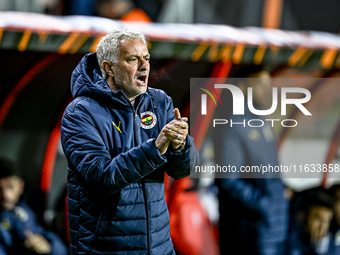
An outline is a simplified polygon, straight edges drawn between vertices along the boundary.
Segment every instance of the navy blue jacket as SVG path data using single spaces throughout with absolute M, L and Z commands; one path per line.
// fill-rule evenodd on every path
M 50 255 L 68 255 L 68 250 L 65 244 L 61 240 L 58 236 L 51 232 L 47 231 L 40 226 L 37 221 L 34 213 L 25 203 L 21 202 L 11 211 L 0 211 L 0 255 L 24 254 L 28 255 L 37 253 L 31 253 L 28 249 L 23 246 L 23 244 L 26 239 L 24 232 L 28 230 L 34 234 L 39 234 L 45 237 L 47 241 L 51 244 L 52 250 Z
M 199 156 L 192 139 L 188 135 L 186 146 L 183 152 L 175 153 L 168 150 L 165 155 L 161 155 L 155 146 L 154 142 L 164 125 L 174 119 L 172 99 L 161 90 L 149 88 L 146 93 L 139 96 L 133 106 L 126 96 L 122 91 L 113 92 L 101 75 L 94 52 L 85 56 L 74 70 L 71 80 L 71 88 L 74 99 L 65 111 L 62 121 L 62 142 L 64 151 L 68 161 L 68 208 L 69 226 L 72 254 L 150 254 L 159 255 L 174 254 L 172 242 L 170 236 L 169 215 L 164 196 L 164 172 L 177 179 L 190 175 L 190 153 L 193 167 Z
M 235 166 L 237 171 L 229 174 L 220 179 L 216 179 L 216 183 L 219 189 L 220 223 L 220 241 L 222 254 L 246 254 L 277 255 L 285 253 L 288 227 L 288 203 L 284 198 L 284 187 L 281 180 L 277 174 L 267 174 L 263 176 L 253 176 L 258 178 L 250 178 L 249 174 L 246 176 L 238 171 L 241 167 L 266 165 L 277 166 L 278 162 L 273 134 L 268 124 L 261 128 L 249 127 L 247 123 L 250 119 L 259 119 L 259 116 L 253 115 L 246 106 L 245 116 L 234 116 L 232 122 L 243 123 L 245 119 L 245 128 L 243 124 L 236 124 L 231 127 L 225 125 L 221 125 L 214 131 L 215 135 L 215 159 L 218 164 L 222 166 Z

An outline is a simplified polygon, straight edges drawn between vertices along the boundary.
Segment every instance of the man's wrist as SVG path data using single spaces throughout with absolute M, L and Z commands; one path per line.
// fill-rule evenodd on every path
M 171 145 L 171 151 L 176 153 L 180 153 L 180 152 L 184 151 L 186 143 L 186 140 L 182 141 L 184 142 L 176 149 L 173 149 Z

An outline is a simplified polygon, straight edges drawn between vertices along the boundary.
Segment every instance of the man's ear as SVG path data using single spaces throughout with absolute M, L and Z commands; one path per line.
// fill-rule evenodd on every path
M 114 67 L 112 63 L 109 61 L 105 60 L 102 62 L 102 66 L 105 71 L 109 77 L 110 76 L 113 77 L 114 75 Z

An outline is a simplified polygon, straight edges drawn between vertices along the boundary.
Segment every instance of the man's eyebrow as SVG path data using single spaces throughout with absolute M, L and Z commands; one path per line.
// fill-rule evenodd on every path
M 138 58 L 141 56 L 137 54 L 128 54 L 128 57 L 134 57 Z M 143 57 L 150 57 L 150 56 L 149 52 L 148 54 L 143 55 Z

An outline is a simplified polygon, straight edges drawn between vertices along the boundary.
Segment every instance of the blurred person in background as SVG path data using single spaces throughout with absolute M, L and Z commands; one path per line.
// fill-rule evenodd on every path
M 268 173 L 256 178 L 236 172 L 234 173 L 227 173 L 219 178 L 216 178 L 215 182 L 219 190 L 218 196 L 219 200 L 220 222 L 219 220 L 220 249 L 222 255 L 228 254 L 233 255 L 245 254 L 252 255 L 277 255 L 286 254 L 289 219 L 289 203 L 284 196 L 284 186 L 278 173 Z M 232 126 L 222 125 L 217 125 L 214 132 L 215 162 L 221 166 L 234 166 L 238 169 L 243 166 L 256 166 L 265 165 L 278 166 L 278 160 L 274 135 L 270 124 L 266 122 L 262 127 L 251 127 L 247 124 L 250 119 L 261 119 L 261 117 L 250 112 L 245 99 L 245 114 L 232 116 L 231 111 L 232 100 L 229 95 L 228 100 L 221 98 L 223 102 L 231 103 L 227 111 L 223 103 L 223 112 L 217 112 L 218 118 L 246 124 L 236 124 Z M 269 72 L 264 70 L 262 66 L 249 65 L 242 65 L 234 68 L 231 73 L 230 77 L 244 79 L 235 79 L 231 84 L 237 85 L 242 91 L 246 98 L 248 88 L 253 88 L 253 104 L 255 109 L 270 109 L 272 90 Z
M 296 226 L 290 233 L 290 255 L 319 255 L 323 254 L 328 255 L 336 255 L 340 254 L 340 245 L 339 240 L 335 240 L 334 236 L 331 232 L 330 225 L 334 215 L 334 199 L 321 189 L 316 189 L 314 190 L 308 190 L 304 192 L 299 200 L 298 209 L 296 216 Z
M 59 2 L 59 0 L 0 0 L 0 11 L 11 11 L 28 12 L 41 13 L 45 13 L 49 9 L 58 8 Z
M 115 19 L 123 21 L 148 22 L 151 22 L 151 20 L 147 15 L 142 9 L 136 7 L 136 6 L 132 0 L 97 0 L 96 5 L 96 12 L 98 16 L 107 18 L 111 19 Z
M 65 15 L 80 15 L 91 16 L 95 16 L 95 5 L 97 0 L 59 0 L 60 4 L 61 6 L 62 4 L 62 14 Z
M 68 255 L 68 250 L 67 248 L 58 236 L 53 233 L 46 231 L 42 226 L 38 224 L 35 214 L 26 203 L 21 200 L 21 197 L 24 191 L 24 182 L 15 164 L 7 159 L 1 158 L 0 161 L 0 240 L 0 255 L 16 255 L 23 254 L 28 255 L 39 254 L 62 255 Z
M 139 0 L 134 1 L 132 0 L 59 0 L 60 5 L 63 9 L 62 14 L 65 15 L 75 15 L 98 16 L 113 19 L 117 19 L 125 21 L 141 21 L 150 22 L 153 20 L 155 20 L 158 15 L 159 10 L 162 4 L 162 2 L 158 0 L 147 1 Z M 153 18 L 152 20 L 148 14 L 150 14 Z
M 336 183 L 329 188 L 327 192 L 329 195 L 333 197 L 334 201 L 334 217 L 331 224 L 331 230 L 337 242 L 338 241 L 340 244 L 340 184 L 338 183 Z

